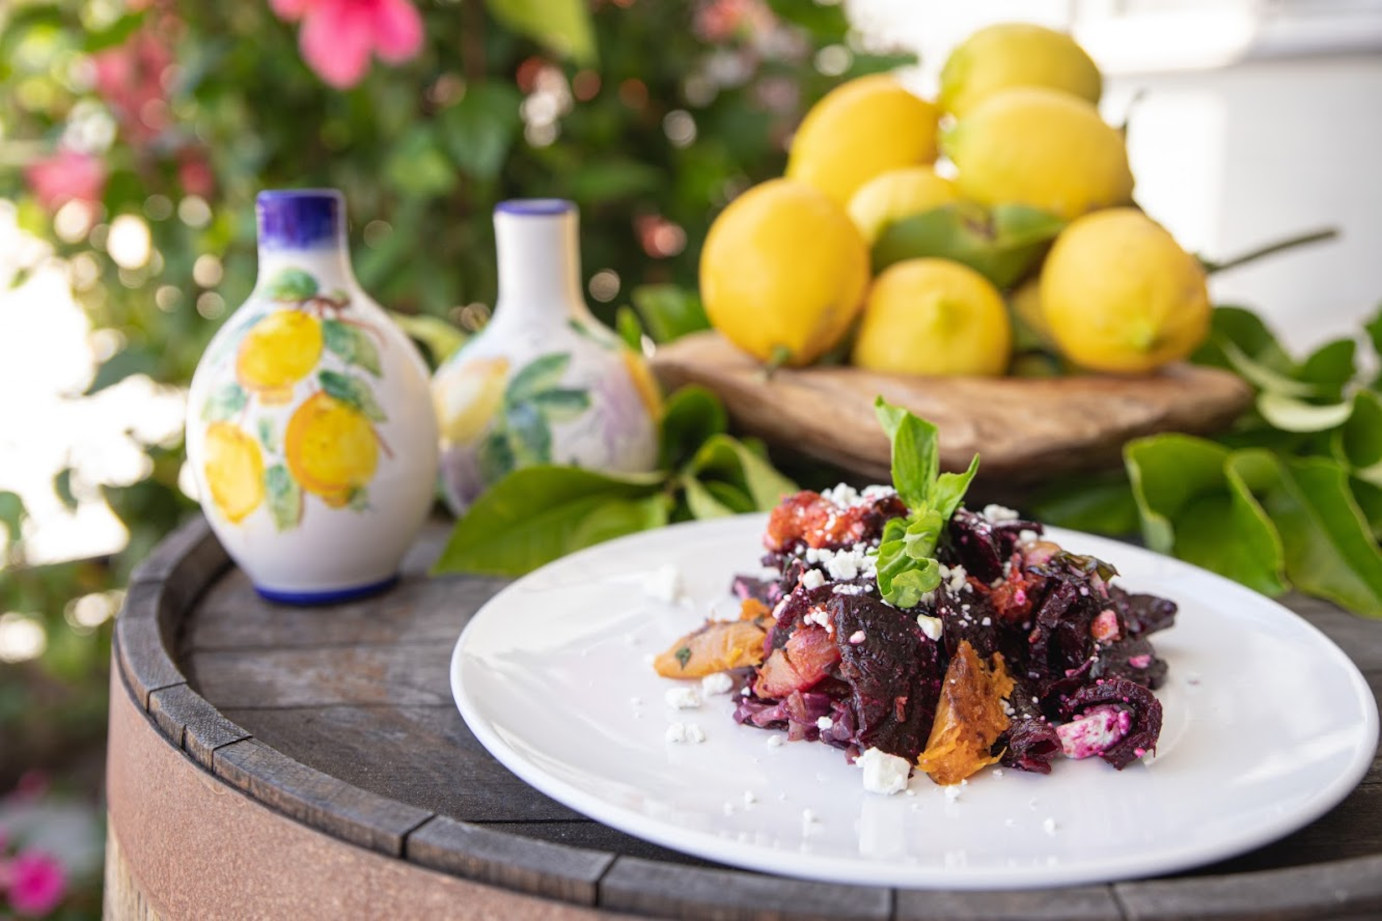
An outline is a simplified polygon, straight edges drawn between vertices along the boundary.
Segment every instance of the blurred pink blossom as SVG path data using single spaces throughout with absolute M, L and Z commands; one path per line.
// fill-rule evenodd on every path
M 45 917 L 59 904 L 66 893 L 67 885 L 66 875 L 61 865 L 49 855 L 34 851 L 18 854 L 6 864 L 0 865 L 0 883 L 7 884 L 10 905 L 20 915 L 34 917 Z
M 32 163 L 25 171 L 25 178 L 34 197 L 48 210 L 55 211 L 67 201 L 97 202 L 103 193 L 106 177 L 105 165 L 97 156 L 64 148 L 52 156 Z
M 151 140 L 167 127 L 169 119 L 164 82 L 168 72 L 174 64 L 173 54 L 163 38 L 144 29 L 122 45 L 93 55 L 96 90 L 112 107 L 132 141 L 141 145 Z
M 757 33 L 771 29 L 775 22 L 775 18 L 767 6 L 760 0 L 710 0 L 699 4 L 694 15 L 694 29 L 703 40 L 712 43 L 722 43 L 734 38 L 751 38 Z
M 409 0 L 270 0 L 270 5 L 280 18 L 290 21 L 301 19 L 300 45 L 304 58 L 311 68 L 329 84 L 342 89 L 353 86 L 361 80 L 369 68 L 371 52 L 388 63 L 399 63 L 416 55 L 421 47 L 423 36 L 421 16 Z

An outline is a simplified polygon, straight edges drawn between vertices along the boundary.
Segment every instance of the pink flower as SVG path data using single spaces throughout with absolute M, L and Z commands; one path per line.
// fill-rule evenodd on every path
M 65 873 L 61 865 L 53 858 L 40 852 L 31 851 L 19 855 L 9 862 L 7 870 L 10 905 L 21 915 L 40 917 L 46 916 L 59 904 L 66 893 L 67 882 Z
M 173 54 L 164 39 L 146 30 L 138 33 L 122 45 L 94 55 L 95 87 L 98 93 L 109 102 L 131 139 L 140 146 L 149 142 L 167 127 L 169 119 L 164 83 L 167 73 L 174 63 Z
M 54 211 L 69 200 L 96 203 L 103 193 L 106 177 L 104 162 L 93 155 L 62 148 L 53 156 L 32 163 L 25 171 L 25 178 L 35 198 L 48 210 Z
M 421 17 L 409 0 L 270 0 L 270 5 L 280 18 L 290 21 L 302 19 L 300 45 L 305 60 L 322 79 L 336 88 L 348 88 L 359 82 L 369 68 L 371 52 L 389 63 L 399 63 L 416 55 L 421 47 L 423 36 Z

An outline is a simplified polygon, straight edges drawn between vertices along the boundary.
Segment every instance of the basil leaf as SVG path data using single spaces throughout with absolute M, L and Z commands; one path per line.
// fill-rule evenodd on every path
M 903 502 L 910 508 L 920 506 L 930 501 L 939 470 L 938 434 L 936 427 L 905 410 L 886 403 L 881 396 L 875 402 L 876 416 L 892 442 L 891 465 L 893 484 Z
M 976 454 L 973 458 L 969 467 L 964 473 L 941 473 L 937 479 L 932 501 L 946 522 L 961 504 L 964 496 L 979 467 L 980 457 Z
M 572 467 L 540 466 L 516 470 L 484 493 L 458 523 L 432 572 L 439 574 L 459 572 L 517 576 L 560 556 L 605 539 L 666 521 L 667 505 L 660 495 L 663 476 L 656 474 L 612 476 Z M 642 501 L 657 498 L 656 504 Z

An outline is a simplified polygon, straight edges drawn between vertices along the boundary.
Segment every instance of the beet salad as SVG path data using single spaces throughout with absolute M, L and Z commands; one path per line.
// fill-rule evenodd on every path
M 1164 598 L 1128 592 L 1110 582 L 1116 571 L 1101 559 L 1069 553 L 1044 537 L 1042 526 L 998 505 L 971 512 L 960 503 L 979 459 L 963 474 L 940 473 L 934 426 L 879 400 L 879 418 L 893 441 L 893 487 L 838 488 L 789 496 L 769 515 L 761 573 L 736 577 L 731 587 L 742 603 L 739 620 L 708 622 L 657 657 L 654 667 L 667 678 L 695 678 L 728 672 L 740 690 L 734 720 L 748 726 L 785 733 L 788 741 L 818 741 L 840 749 L 864 768 L 865 788 L 884 794 L 902 790 L 913 767 L 942 784 L 955 784 L 991 764 L 1047 774 L 1056 759 L 1096 757 L 1121 770 L 1155 749 L 1162 722 L 1162 706 L 1153 694 L 1168 671 L 1148 636 L 1173 624 L 1177 606 Z

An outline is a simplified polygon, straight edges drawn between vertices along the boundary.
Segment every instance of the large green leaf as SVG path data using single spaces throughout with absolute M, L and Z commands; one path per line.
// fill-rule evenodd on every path
M 1240 354 L 1269 369 L 1288 376 L 1294 372 L 1294 364 L 1273 333 L 1256 313 L 1245 308 L 1234 306 L 1216 306 L 1212 314 L 1210 335 L 1193 356 L 1193 362 L 1232 370 L 1232 364 L 1225 353 L 1224 343 L 1232 344 Z
M 1296 433 L 1310 433 L 1331 431 L 1344 424 L 1353 412 L 1354 404 L 1352 400 L 1322 405 L 1306 402 L 1280 393 L 1264 392 L 1259 395 L 1256 403 L 1258 411 L 1269 424 L 1278 430 Z
M 1332 600 L 1356 612 L 1373 617 L 1382 617 L 1382 558 L 1370 524 L 1350 492 L 1347 471 L 1336 462 L 1317 458 L 1284 461 L 1263 451 L 1256 459 L 1260 467 L 1260 501 L 1281 535 L 1287 576 L 1302 591 Z
M 899 261 L 921 257 L 948 258 L 966 265 L 981 273 L 999 288 L 1008 288 L 1021 279 L 1043 254 L 1047 245 L 1064 227 L 1065 221 L 1046 212 L 1023 205 L 1007 204 L 988 209 L 970 202 L 957 202 L 899 220 L 884 228 L 872 248 L 873 269 L 878 272 Z
M 539 466 L 516 470 L 482 495 L 456 526 L 433 571 L 437 573 L 466 572 L 516 576 L 570 552 L 617 535 L 653 527 L 666 520 L 666 505 L 660 494 L 662 477 L 656 474 L 617 477 L 571 467 Z
M 659 466 L 665 470 L 675 469 L 688 462 L 708 439 L 727 430 L 728 420 L 724 407 L 712 392 L 700 385 L 689 385 L 678 389 L 667 398 L 661 423 Z
M 1174 555 L 1273 596 L 1284 591 L 1282 549 L 1276 530 L 1255 497 L 1252 485 L 1260 481 L 1256 450 L 1232 453 L 1213 442 L 1182 435 L 1159 435 L 1131 442 L 1125 450 L 1125 460 L 1142 521 L 1144 537 L 1151 548 Z
M 688 475 L 716 475 L 745 491 L 752 499 L 756 509 L 766 511 L 776 506 L 783 497 L 798 491 L 797 485 L 779 472 L 765 459 L 741 442 L 725 434 L 716 434 L 706 440 L 687 467 Z
M 1371 390 L 1362 390 L 1355 394 L 1353 411 L 1349 418 L 1335 434 L 1333 449 L 1334 456 L 1352 470 L 1354 476 L 1382 488 L 1382 396 Z
M 441 113 L 440 120 L 446 147 L 456 165 L 474 178 L 488 180 L 497 177 L 522 126 L 519 108 L 522 98 L 517 88 L 507 81 L 485 81 L 468 84 L 461 100 Z
M 1149 548 L 1164 553 L 1173 553 L 1176 545 L 1175 520 L 1196 497 L 1224 489 L 1224 465 L 1229 453 L 1228 449 L 1201 438 L 1177 434 L 1166 434 L 1134 440 L 1124 447 L 1124 460 L 1141 518 L 1143 536 Z
M 1329 342 L 1321 346 L 1303 361 L 1297 376 L 1300 380 L 1319 386 L 1321 398 L 1333 401 L 1341 399 L 1345 387 L 1355 376 L 1357 372 L 1355 359 L 1357 344 L 1352 337 Z
M 737 510 L 721 500 L 703 483 L 694 476 L 686 475 L 679 478 L 690 513 L 694 518 L 702 520 L 733 516 Z
M 657 343 L 669 342 L 687 334 L 711 328 L 699 297 L 695 291 L 670 284 L 657 285 L 645 285 L 634 288 L 631 297 L 634 307 L 652 339 Z
M 531 38 L 555 52 L 580 64 L 594 64 L 597 56 L 594 33 L 585 0 L 487 0 L 487 6 L 496 19 L 512 30 Z

